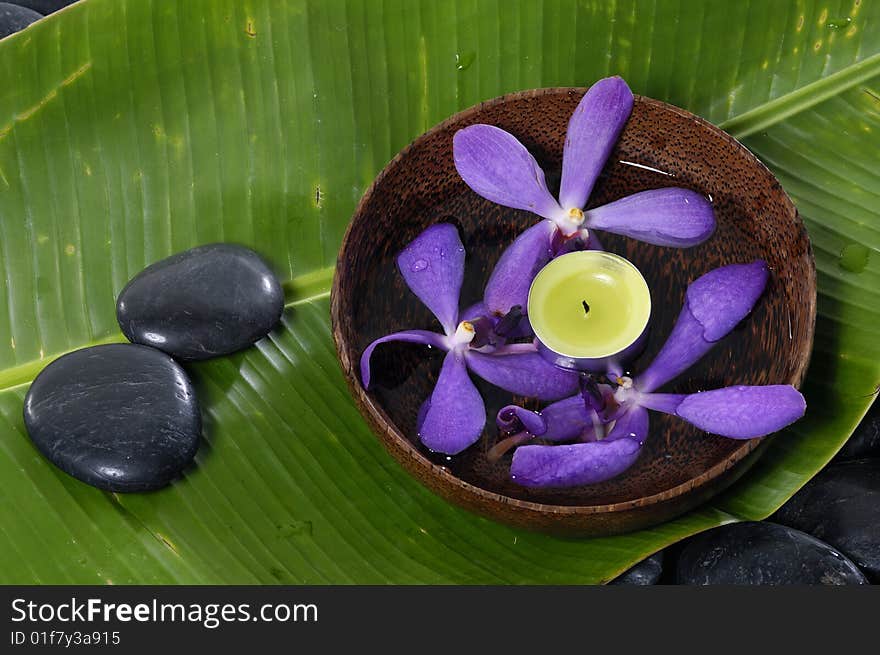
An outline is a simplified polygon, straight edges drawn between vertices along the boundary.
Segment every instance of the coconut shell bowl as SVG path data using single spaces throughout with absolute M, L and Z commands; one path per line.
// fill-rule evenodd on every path
M 477 301 L 501 253 L 521 232 L 540 220 L 533 214 L 500 206 L 475 194 L 461 179 L 453 162 L 453 137 L 457 130 L 476 123 L 495 125 L 518 137 L 546 172 L 550 193 L 557 193 L 567 123 L 586 89 L 554 88 L 516 93 L 485 102 L 457 114 L 416 139 L 386 166 L 358 205 L 341 247 L 332 293 L 332 324 L 339 360 L 358 408 L 389 453 L 414 477 L 447 500 L 486 517 L 518 527 L 557 534 L 587 536 L 615 534 L 659 524 L 700 505 L 745 474 L 769 439 L 785 439 L 784 433 L 760 439 L 734 440 L 711 435 L 675 417 L 652 413 L 649 436 L 636 462 L 621 475 L 601 483 L 569 488 L 527 488 L 510 480 L 510 455 L 493 463 L 486 454 L 499 438 L 494 418 L 500 408 L 515 402 L 537 410 L 542 406 L 473 378 L 486 404 L 487 422 L 480 440 L 456 456 L 435 454 L 419 442 L 416 426 L 420 407 L 433 390 L 444 354 L 419 344 L 387 343 L 372 354 L 372 386 L 366 391 L 361 384 L 359 362 L 365 347 L 380 336 L 402 329 L 438 330 L 437 320 L 406 286 L 395 266 L 396 255 L 428 226 L 443 222 L 457 226 L 467 254 L 465 279 L 460 301 L 463 308 Z M 717 228 L 707 242 L 685 249 L 656 246 L 602 232 L 603 247 L 630 260 L 644 274 L 652 295 L 652 313 L 646 348 L 627 368 L 637 371 L 653 359 L 672 329 L 691 281 L 718 266 L 764 259 L 771 270 L 766 289 L 748 317 L 693 367 L 663 387 L 664 392 L 689 393 L 731 385 L 802 384 L 811 351 L 816 309 L 816 274 L 809 238 L 793 204 L 771 172 L 734 138 L 693 114 L 657 100 L 636 96 L 633 111 L 592 193 L 587 208 L 602 205 L 638 191 L 673 186 L 689 188 L 711 199 Z

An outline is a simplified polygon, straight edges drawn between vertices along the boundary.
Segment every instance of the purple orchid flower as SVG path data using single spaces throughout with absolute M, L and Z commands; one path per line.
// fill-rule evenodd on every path
M 530 284 L 537 273 L 553 256 L 578 248 L 602 249 L 592 230 L 603 230 L 662 246 L 689 247 L 701 243 L 713 233 L 715 224 L 711 203 L 700 194 L 684 188 L 667 188 L 640 192 L 600 207 L 584 211 L 591 192 L 632 111 L 633 95 L 622 78 L 613 76 L 596 82 L 580 101 L 569 122 L 564 148 L 559 201 L 548 192 L 544 173 L 528 150 L 512 134 L 491 125 L 476 124 L 458 131 L 452 140 L 455 166 L 465 183 L 480 196 L 502 205 L 532 212 L 546 219 L 521 234 L 501 258 L 485 289 L 485 302 L 492 313 L 502 316 L 517 304 L 525 308 Z
M 710 433 L 734 439 L 751 439 L 776 432 L 802 417 L 806 408 L 804 397 L 791 385 L 734 386 L 693 394 L 655 393 L 655 390 L 693 365 L 748 314 L 764 290 L 768 276 L 766 264 L 759 260 L 750 264 L 725 266 L 707 273 L 689 285 L 684 306 L 666 343 L 650 365 L 633 379 L 622 376 L 619 371 L 610 371 L 608 376 L 616 380 L 618 386 L 599 385 L 605 406 L 597 410 L 595 402 L 587 403 L 581 394 L 556 402 L 538 413 L 515 406 L 503 407 L 498 416 L 499 429 L 519 433 L 498 444 L 490 455 L 498 457 L 506 450 L 536 437 L 550 441 L 579 441 L 569 445 L 524 445 L 515 451 L 511 466 L 511 478 L 523 486 L 542 487 L 576 486 L 604 481 L 621 473 L 634 463 L 648 434 L 648 409 L 674 415 Z
M 456 228 L 449 224 L 437 224 L 426 229 L 399 254 L 397 260 L 398 269 L 410 289 L 438 319 L 443 329 L 443 334 L 422 330 L 409 330 L 390 334 L 374 341 L 365 349 L 360 362 L 362 384 L 368 389 L 371 381 L 370 360 L 373 352 L 380 344 L 392 341 L 420 343 L 444 350 L 446 354 L 434 391 L 420 411 L 418 431 L 423 443 L 432 450 L 450 455 L 457 454 L 475 442 L 483 431 L 486 419 L 486 411 L 482 398 L 468 375 L 469 370 L 489 382 L 515 394 L 547 400 L 557 400 L 577 390 L 578 375 L 554 367 L 543 359 L 533 343 L 492 345 L 477 342 L 480 304 L 468 310 L 468 320 L 459 320 L 459 299 L 464 273 L 465 251 Z

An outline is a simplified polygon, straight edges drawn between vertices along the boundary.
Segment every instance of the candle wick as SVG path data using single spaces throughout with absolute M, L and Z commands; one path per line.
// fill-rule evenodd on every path
M 590 309 L 590 307 L 586 301 L 584 300 L 582 300 L 582 305 L 584 309 L 584 313 L 586 314 L 589 313 Z

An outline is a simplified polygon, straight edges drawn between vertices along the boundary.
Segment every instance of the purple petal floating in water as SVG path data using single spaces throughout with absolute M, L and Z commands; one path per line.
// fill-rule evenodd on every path
M 512 393 L 544 400 L 555 400 L 572 394 L 578 387 L 578 374 L 555 367 L 534 350 L 530 352 L 514 352 L 507 354 L 492 353 L 486 354 L 471 350 L 466 352 L 467 363 L 472 371 L 487 381 Z
M 578 105 L 569 121 L 563 155 L 563 164 L 559 204 L 566 211 L 572 208 L 584 208 L 595 183 L 616 143 L 633 107 L 633 95 L 624 80 L 619 77 L 611 77 L 600 80 L 592 85 Z
M 502 254 L 490 277 L 485 289 L 484 301 L 490 313 L 500 317 L 508 313 L 513 306 L 520 305 L 524 312 L 527 306 L 529 289 L 535 276 L 551 260 L 550 237 L 555 227 L 551 221 L 543 221 L 524 231 L 514 241 Z
M 591 414 L 587 409 L 582 396 L 578 394 L 550 404 L 539 412 L 532 412 L 515 405 L 506 406 L 500 411 L 496 420 L 499 429 L 508 432 L 524 430 L 543 439 L 554 441 L 568 441 L 585 438 L 594 440 L 594 428 Z
M 635 385 L 643 393 L 649 393 L 681 373 L 697 361 L 748 314 L 763 291 L 769 274 L 765 262 L 758 260 L 750 264 L 735 264 L 722 267 L 705 274 L 690 284 L 686 294 L 685 304 L 669 337 L 661 350 L 647 369 L 634 379 Z
M 585 224 L 589 228 L 598 229 L 630 237 L 648 243 L 662 246 L 689 247 L 704 242 L 715 230 L 714 212 L 711 205 L 705 197 L 691 190 L 680 188 L 665 188 L 640 192 L 588 211 Z
M 748 439 L 764 436 L 780 430 L 801 418 L 806 410 L 805 398 L 791 385 L 769 385 L 765 386 L 734 386 L 685 396 L 677 408 L 676 413 L 681 418 L 710 433 L 736 439 Z
M 513 433 L 525 431 L 534 436 L 541 436 L 547 431 L 547 422 L 540 412 L 531 411 L 515 405 L 510 405 L 501 409 L 498 414 L 496 420 L 496 424 L 501 432 L 506 433 Z
M 544 173 L 531 154 L 514 136 L 499 128 L 490 125 L 476 124 L 457 131 L 453 139 L 453 158 L 459 175 L 472 190 L 484 198 L 505 206 L 528 211 L 548 219 L 560 216 L 561 209 L 547 189 Z
M 714 346 L 715 342 L 708 341 L 703 337 L 704 328 L 692 315 L 686 302 L 669 337 L 661 350 L 648 367 L 634 379 L 634 387 L 645 393 L 649 393 L 674 378 L 694 364 Z
M 482 398 L 468 375 L 463 355 L 460 351 L 453 350 L 446 355 L 441 371 L 423 418 L 419 435 L 422 442 L 431 450 L 450 455 L 458 454 L 478 440 L 485 424 L 486 416 L 485 408 Z
M 555 441 L 567 441 L 586 437 L 593 438 L 593 419 L 596 415 L 587 409 L 581 394 L 551 404 L 543 409 L 541 413 L 547 425 L 547 430 L 540 438 Z
M 377 346 L 384 343 L 397 341 L 424 344 L 446 350 L 449 348 L 446 338 L 442 335 L 433 332 L 421 330 L 409 330 L 390 334 L 374 341 L 365 349 L 360 360 L 361 378 L 364 388 L 369 388 L 371 379 L 370 360 L 373 352 Z
M 511 468 L 511 479 L 518 484 L 529 487 L 570 487 L 598 483 L 615 477 L 630 467 L 637 460 L 641 447 L 641 441 L 630 437 L 623 437 L 613 440 L 606 440 L 568 445 L 533 445 L 521 446 L 514 452 Z
M 456 228 L 452 224 L 441 223 L 429 227 L 418 236 L 398 255 L 397 264 L 401 274 L 411 290 L 437 317 L 447 335 L 452 335 L 457 327 L 459 298 L 464 272 L 465 251 Z
M 637 402 L 641 406 L 656 411 L 668 414 L 675 415 L 678 407 L 687 395 L 685 394 L 659 393 L 645 393 L 640 395 Z
M 614 425 L 605 438 L 605 441 L 612 441 L 623 438 L 628 438 L 636 440 L 640 444 L 644 443 L 648 433 L 649 418 L 648 413 L 643 407 L 636 406 L 629 409 L 620 416 L 616 421 Z
M 690 284 L 687 290 L 687 300 L 690 310 L 696 319 L 704 326 L 705 332 L 704 337 L 710 341 L 717 341 L 725 336 L 749 313 L 764 290 L 769 276 L 767 264 L 762 260 L 756 260 L 749 264 L 733 264 L 718 268 L 702 276 Z

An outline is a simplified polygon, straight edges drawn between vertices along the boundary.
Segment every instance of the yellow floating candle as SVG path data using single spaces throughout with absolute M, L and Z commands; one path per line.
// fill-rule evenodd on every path
M 651 299 L 647 283 L 636 267 L 623 257 L 603 251 L 580 251 L 566 254 L 554 259 L 538 273 L 531 286 L 528 301 L 528 316 L 543 355 L 559 366 L 586 371 L 602 371 L 611 362 L 635 355 L 643 342 L 651 312 Z

